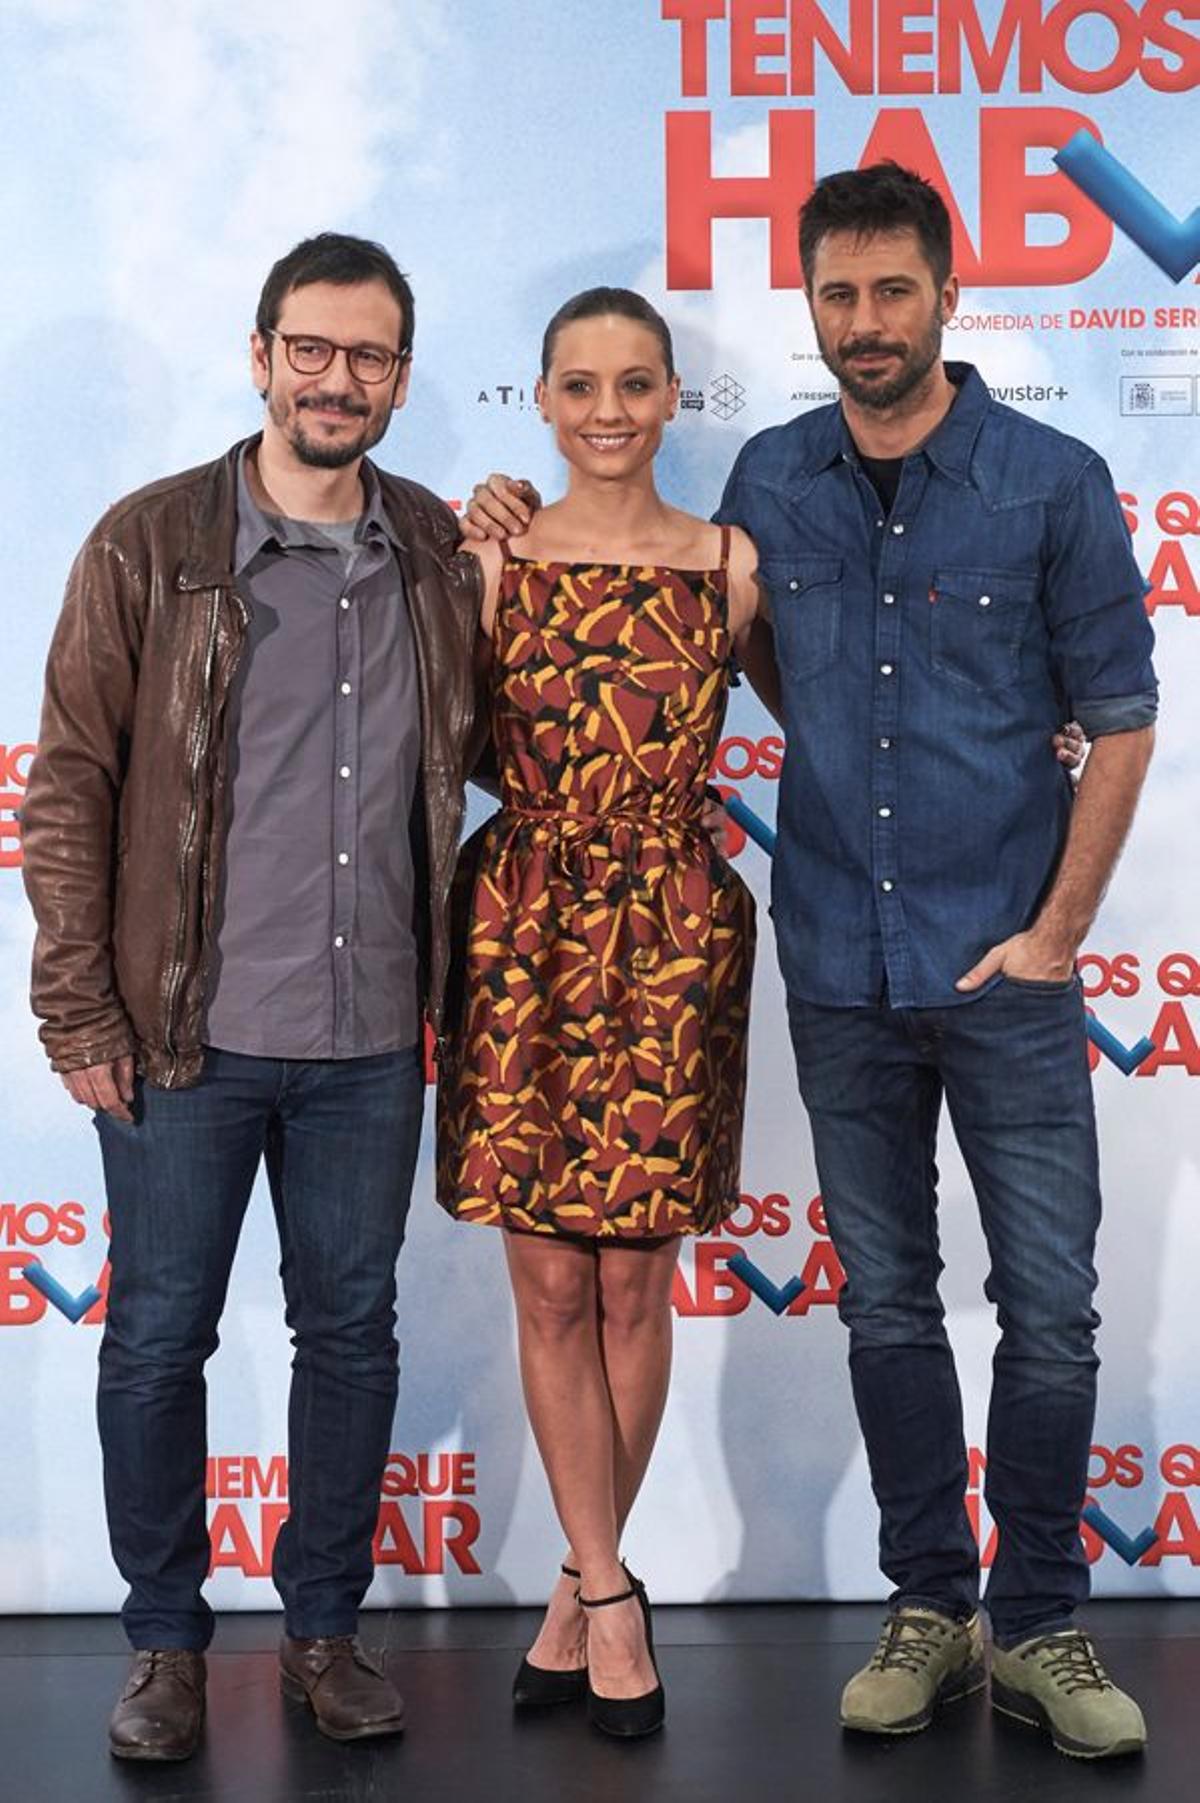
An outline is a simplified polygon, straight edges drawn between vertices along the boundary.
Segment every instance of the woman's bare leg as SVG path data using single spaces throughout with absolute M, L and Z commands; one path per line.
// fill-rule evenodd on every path
M 614 1418 L 614 1497 L 619 1539 L 644 1478 L 657 1437 L 669 1388 L 672 1358 L 671 1292 L 681 1241 L 676 1238 L 653 1250 L 611 1246 L 598 1253 L 601 1347 Z M 567 1610 L 574 1605 L 575 1580 L 560 1577 L 562 1596 L 550 1602 Z M 563 1562 L 577 1570 L 574 1548 L 567 1548 Z
M 614 1419 L 614 1498 L 619 1536 L 622 1531 L 643 1480 L 658 1433 L 668 1393 L 672 1358 L 671 1290 L 680 1247 L 678 1236 L 655 1247 L 610 1246 L 599 1252 L 599 1311 L 602 1354 Z
M 590 1248 L 559 1239 L 509 1233 L 505 1244 L 516 1305 L 522 1381 L 529 1415 L 559 1518 L 581 1574 L 581 1593 L 589 1599 L 610 1596 L 627 1587 L 618 1556 L 614 1463 L 614 1416 L 602 1355 L 598 1309 L 597 1256 Z M 635 1603 L 593 1612 L 589 1624 L 589 1662 L 593 1686 L 602 1694 L 615 1697 L 642 1695 L 655 1681 Z M 542 1631 L 530 1652 L 533 1663 L 555 1668 L 577 1663 L 582 1620 L 576 1611 L 574 1641 L 563 1646 L 565 1623 L 553 1600 Z
M 640 1487 L 658 1434 L 669 1388 L 672 1344 L 671 1288 L 679 1250 L 677 1237 L 656 1247 L 605 1246 L 597 1255 L 599 1332 L 612 1419 L 613 1506 L 618 1539 Z M 612 1660 L 625 1670 L 631 1653 L 641 1654 L 628 1689 L 603 1688 L 610 1695 L 640 1695 L 654 1687 L 655 1676 L 645 1645 L 639 1607 L 631 1602 L 618 1608 L 588 1611 L 588 1656 L 593 1675 Z M 618 1590 L 628 1587 L 623 1577 Z

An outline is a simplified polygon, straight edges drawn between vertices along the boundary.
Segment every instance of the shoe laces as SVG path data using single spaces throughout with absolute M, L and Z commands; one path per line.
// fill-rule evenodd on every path
M 181 1681 L 195 1689 L 195 1673 L 194 1662 L 196 1655 L 187 1649 L 169 1648 L 165 1649 L 145 1649 L 142 1655 L 147 1679 L 151 1679 L 160 1673 Z
M 871 1662 L 871 1669 L 881 1671 L 902 1669 L 921 1674 L 951 1625 L 930 1617 L 899 1611 L 888 1618 Z
M 349 1635 L 315 1637 L 307 1655 L 312 1667 L 323 1674 L 341 1660 L 359 1661 L 360 1651 L 356 1636 Z
M 1037 1659 L 1045 1675 L 1067 1695 L 1086 1690 L 1101 1692 L 1114 1688 L 1098 1658 L 1091 1640 L 1083 1630 L 1074 1629 L 1041 1637 L 1023 1651 L 1021 1657 Z

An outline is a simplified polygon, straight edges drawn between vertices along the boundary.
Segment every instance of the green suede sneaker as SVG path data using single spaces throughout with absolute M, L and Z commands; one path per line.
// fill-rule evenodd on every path
M 879 1734 L 915 1733 L 928 1725 L 938 1704 L 979 1691 L 985 1683 L 983 1644 L 978 1614 L 961 1623 L 933 1609 L 904 1605 L 888 1615 L 871 1661 L 848 1681 L 841 1699 L 841 1725 L 850 1730 Z
M 1008 1651 L 993 1645 L 991 1692 L 993 1709 L 1016 1719 L 1048 1730 L 1057 1750 L 1077 1758 L 1097 1758 L 1141 1752 L 1148 1736 L 1138 1703 L 1112 1684 L 1098 1658 L 1090 1637 L 1081 1629 L 1073 1628 L 1026 1640 Z

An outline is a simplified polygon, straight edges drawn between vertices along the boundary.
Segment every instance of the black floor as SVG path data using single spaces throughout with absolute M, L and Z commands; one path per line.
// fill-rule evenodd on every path
M 820 1803 L 1021 1803 L 1136 1796 L 1152 1803 L 1195 1797 L 1200 1756 L 1200 1601 L 1093 1604 L 1087 1618 L 1114 1676 L 1137 1695 L 1147 1714 L 1151 1746 L 1143 1759 L 1083 1763 L 1056 1754 L 1038 1733 L 992 1716 L 983 1696 L 954 1705 L 924 1734 L 892 1742 L 844 1736 L 836 1726 L 839 1687 L 866 1656 L 880 1617 L 875 1607 L 814 1605 L 659 1609 L 655 1618 L 669 1713 L 667 1731 L 650 1741 L 623 1746 L 602 1739 L 571 1709 L 537 1721 L 514 1720 L 507 1702 L 512 1673 L 535 1618 L 529 1610 L 384 1611 L 364 1618 L 364 1641 L 382 1649 L 407 1698 L 410 1728 L 403 1740 L 341 1747 L 317 1734 L 306 1711 L 280 1699 L 276 1671 L 277 1616 L 224 1616 L 209 1658 L 209 1717 L 202 1751 L 187 1764 L 155 1767 L 118 1764 L 106 1752 L 105 1722 L 127 1664 L 120 1626 L 110 1617 L 0 1618 L 0 1797 L 7 1803 L 195 1803 L 385 1803 L 637 1803 L 766 1803 L 795 1798 Z

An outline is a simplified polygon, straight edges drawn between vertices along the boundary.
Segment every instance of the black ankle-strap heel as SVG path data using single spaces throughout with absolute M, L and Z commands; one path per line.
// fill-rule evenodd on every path
M 610 1698 L 601 1696 L 587 1683 L 588 1719 L 595 1728 L 614 1737 L 625 1738 L 643 1737 L 661 1729 L 665 1718 L 665 1696 L 656 1661 L 650 1605 L 645 1586 L 622 1564 L 630 1587 L 612 1596 L 590 1600 L 579 1595 L 580 1606 L 586 1609 L 597 1609 L 636 1599 L 641 1611 L 649 1656 L 658 1682 L 653 1690 L 633 1698 Z
M 586 1667 L 560 1670 L 553 1670 L 532 1665 L 527 1658 L 523 1658 L 513 1682 L 512 1699 L 515 1710 L 536 1710 L 585 1700 L 588 1688 Z M 563 1564 L 560 1571 L 576 1581 L 581 1577 L 579 1571 Z

